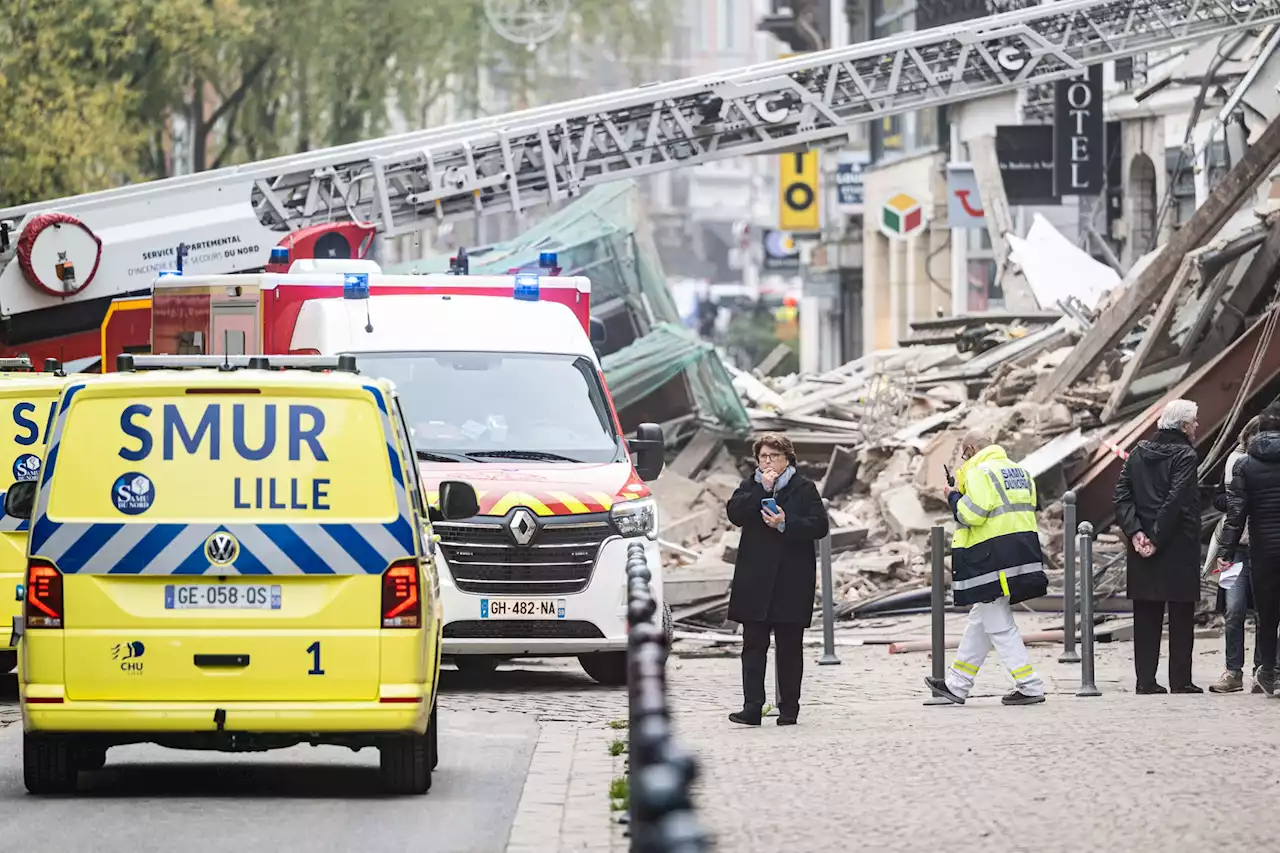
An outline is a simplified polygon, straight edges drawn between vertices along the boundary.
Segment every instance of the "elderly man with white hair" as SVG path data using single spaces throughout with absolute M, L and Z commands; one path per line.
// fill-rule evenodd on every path
M 1198 426 L 1196 403 L 1182 399 L 1170 401 L 1161 413 L 1156 434 L 1140 442 L 1126 460 L 1112 499 L 1118 523 L 1127 538 L 1127 592 L 1134 609 L 1134 662 L 1137 694 L 1203 693 L 1192 681 L 1195 606 L 1200 597 L 1200 542 L 1201 522 L 1197 472 L 1198 464 L 1194 443 Z M 1156 678 L 1166 608 L 1169 625 L 1168 689 L 1158 684 Z

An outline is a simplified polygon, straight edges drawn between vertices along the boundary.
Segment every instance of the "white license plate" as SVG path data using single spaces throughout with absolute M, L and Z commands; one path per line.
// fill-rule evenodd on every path
M 486 598 L 480 601 L 480 619 L 566 619 L 565 599 L 551 599 L 533 598 L 529 599 L 511 598 L 490 599 Z
M 241 584 L 223 584 L 165 585 L 165 609 L 226 609 L 279 610 L 281 606 L 281 585 Z

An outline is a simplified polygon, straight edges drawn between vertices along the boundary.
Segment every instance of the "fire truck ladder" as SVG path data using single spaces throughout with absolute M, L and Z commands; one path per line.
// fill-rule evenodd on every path
M 733 157 L 798 149 L 836 142 L 867 120 L 977 98 L 1073 76 L 1092 65 L 1246 29 L 1280 24 L 1280 0 L 1060 0 L 1031 8 L 722 73 L 656 84 L 476 121 L 0 211 L 0 220 L 53 210 L 72 213 L 170 193 L 217 188 L 226 199 L 249 198 L 261 224 L 282 233 L 323 222 L 350 220 L 369 222 L 389 236 L 420 230 L 426 224 L 510 210 L 520 213 L 535 206 L 576 196 L 595 185 Z

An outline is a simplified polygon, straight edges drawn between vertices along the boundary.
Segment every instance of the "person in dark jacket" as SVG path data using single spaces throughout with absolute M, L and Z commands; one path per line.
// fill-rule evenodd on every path
M 1248 531 L 1246 526 L 1234 555 L 1233 565 L 1238 563 L 1240 568 L 1234 582 L 1229 584 L 1224 579 L 1230 575 L 1219 575 L 1218 610 L 1223 613 L 1226 668 L 1219 680 L 1209 687 L 1210 692 L 1218 694 L 1240 692 L 1244 686 L 1243 671 L 1245 656 L 1246 617 L 1251 598 L 1250 563 L 1248 552 Z M 1242 429 L 1237 448 L 1230 453 L 1224 468 L 1224 489 L 1213 500 L 1213 507 L 1224 514 L 1217 527 L 1203 574 L 1207 572 L 1210 564 L 1216 565 L 1218 549 L 1226 514 L 1229 509 L 1228 489 L 1236 466 L 1248 458 L 1248 449 L 1260 426 L 1260 418 L 1254 417 Z M 1263 693 L 1262 689 L 1255 679 L 1261 666 L 1260 650 L 1255 644 L 1252 671 L 1254 678 L 1251 693 Z
M 765 701 L 765 677 L 771 633 L 776 644 L 779 726 L 797 723 L 803 668 L 803 633 L 812 621 L 816 583 L 815 542 L 828 534 L 829 519 L 815 483 L 797 472 L 795 450 L 790 440 L 779 434 L 765 434 L 754 443 L 753 452 L 759 468 L 744 480 L 727 503 L 727 516 L 741 530 L 727 618 L 743 625 L 743 709 L 730 715 L 731 722 L 759 726 Z
M 1193 444 L 1198 426 L 1196 403 L 1186 400 L 1173 400 L 1164 407 L 1154 437 L 1140 442 L 1126 460 L 1112 499 L 1117 521 L 1127 540 L 1127 592 L 1134 608 L 1134 660 L 1137 694 L 1203 693 L 1192 681 L 1192 659 L 1194 640 L 1194 608 L 1200 597 L 1200 508 L 1197 471 L 1198 461 Z M 1169 624 L 1169 689 L 1158 684 L 1156 679 L 1166 607 Z
M 1261 668 L 1255 673 L 1255 681 L 1267 695 L 1275 696 L 1277 649 L 1277 632 L 1280 627 L 1280 402 L 1273 402 L 1261 414 L 1258 434 L 1249 445 L 1248 457 L 1235 466 L 1228 492 L 1228 509 L 1219 543 L 1218 556 L 1220 569 L 1225 570 L 1235 558 L 1237 548 L 1247 524 L 1249 533 L 1250 579 L 1257 615 L 1257 643 Z

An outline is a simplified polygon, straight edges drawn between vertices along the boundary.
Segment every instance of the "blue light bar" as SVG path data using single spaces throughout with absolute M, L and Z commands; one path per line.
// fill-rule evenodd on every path
M 344 273 L 343 298 L 349 300 L 361 300 L 370 298 L 370 291 L 367 273 Z
M 277 264 L 288 265 L 290 261 L 288 247 L 278 246 L 271 248 L 269 262 L 271 264 Z
M 541 252 L 539 258 L 539 266 L 544 269 L 553 269 L 558 266 L 557 259 L 557 254 L 554 252 Z
M 157 278 L 181 277 L 181 272 L 176 270 L 162 270 L 157 272 Z
M 540 276 L 532 274 L 517 274 L 515 277 L 514 298 L 523 301 L 538 301 L 540 294 Z

